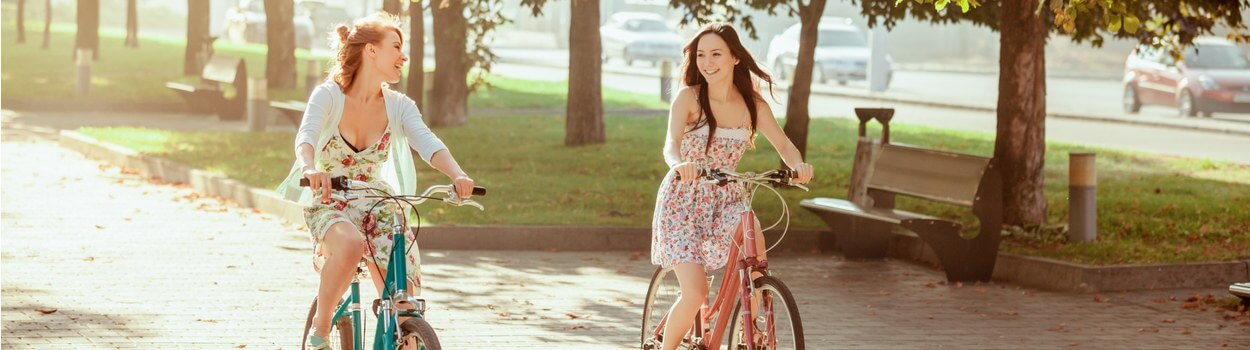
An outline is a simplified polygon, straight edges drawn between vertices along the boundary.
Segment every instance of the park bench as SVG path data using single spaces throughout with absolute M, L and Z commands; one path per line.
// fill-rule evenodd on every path
M 225 120 L 239 120 L 244 118 L 246 111 L 247 89 L 247 78 L 246 65 L 241 58 L 218 55 L 213 55 L 203 67 L 200 84 L 195 85 L 173 82 L 167 82 L 166 87 L 175 91 L 183 97 L 191 111 L 195 113 L 214 114 Z M 226 86 L 234 86 L 234 97 L 226 98 Z
M 987 281 L 991 278 L 1001 237 L 1002 218 L 1001 177 L 992 159 L 978 156 L 888 143 L 888 115 L 881 123 L 887 125 L 884 141 L 869 162 L 856 162 L 855 167 L 867 166 L 863 181 L 865 196 L 854 201 L 832 198 L 815 198 L 801 201 L 801 206 L 815 213 L 829 225 L 844 255 L 851 259 L 884 258 L 892 241 L 891 229 L 897 225 L 913 232 L 932 249 L 945 270 L 949 281 Z M 898 195 L 969 208 L 979 221 L 979 235 L 967 240 L 961 236 L 963 226 L 956 221 L 895 209 L 895 200 Z M 866 120 L 861 116 L 861 135 Z
M 306 108 L 306 102 L 297 100 L 290 100 L 286 101 L 270 101 L 270 107 L 277 110 L 298 129 L 299 126 Z

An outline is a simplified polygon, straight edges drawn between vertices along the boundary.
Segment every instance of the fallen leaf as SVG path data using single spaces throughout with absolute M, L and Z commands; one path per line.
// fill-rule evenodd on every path
M 591 317 L 589 316 L 591 315 L 579 315 L 571 313 L 565 313 L 566 316 L 572 319 L 587 318 Z
M 1187 328 L 1185 328 L 1182 330 L 1182 334 L 1185 335 L 1191 335 L 1192 333 L 1191 329 Z
M 580 323 L 573 326 L 568 327 L 564 327 L 564 330 L 569 330 L 569 331 L 573 330 L 584 329 L 588 329 L 590 328 Z
M 497 314 L 501 317 L 507 317 L 511 314 L 508 312 L 500 312 Z
M 99 224 L 93 226 L 97 229 L 103 229 L 106 227 L 102 225 L 97 225 Z
M 1170 324 L 1175 323 L 1175 320 L 1173 319 L 1165 319 L 1161 322 Z
M 58 311 L 58 309 L 54 308 L 37 308 L 36 311 L 42 314 L 50 314 L 54 313 Z

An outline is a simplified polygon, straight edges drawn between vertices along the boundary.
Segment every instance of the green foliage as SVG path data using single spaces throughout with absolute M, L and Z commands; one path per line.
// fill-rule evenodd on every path
M 1250 42 L 1241 13 L 1250 3 L 1246 0 L 1040 0 L 1036 12 L 1045 17 L 1053 32 L 1067 36 L 1075 42 L 1088 42 L 1098 48 L 1108 37 L 1132 39 L 1144 44 L 1170 47 L 1177 51 L 1192 42 L 1195 37 L 1214 34 L 1216 29 L 1230 29 L 1229 38 L 1239 42 Z M 999 2 L 979 3 L 973 0 L 952 0 L 960 5 L 962 12 L 948 11 L 946 7 L 950 0 L 861 0 L 861 10 L 871 26 L 880 21 L 890 29 L 900 20 L 909 18 L 936 23 L 950 23 L 966 21 L 998 30 Z

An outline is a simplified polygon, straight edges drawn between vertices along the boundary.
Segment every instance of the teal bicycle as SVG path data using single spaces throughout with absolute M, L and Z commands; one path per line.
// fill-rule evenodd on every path
M 377 350 L 412 349 L 429 350 L 442 349 L 433 327 L 425 320 L 426 300 L 408 295 L 406 289 L 406 255 L 411 246 L 407 249 L 394 249 L 387 265 L 383 291 L 380 292 L 380 298 L 373 301 L 372 310 L 380 323 L 375 332 L 373 348 Z M 369 187 L 367 183 L 350 180 L 346 177 L 334 177 L 330 184 L 335 191 L 332 197 L 344 200 L 363 198 L 381 199 L 368 211 L 373 211 L 379 204 L 388 202 L 395 203 L 396 217 L 400 218 L 391 232 L 403 232 L 407 225 L 405 205 L 415 210 L 415 206 L 427 200 L 436 200 L 454 206 L 470 206 L 485 210 L 482 205 L 472 200 L 456 198 L 453 185 L 433 185 L 419 195 L 392 195 L 380 189 Z M 360 277 L 366 269 L 363 258 L 345 296 L 339 301 L 332 318 L 330 335 L 327 339 L 332 349 L 363 349 L 365 325 L 361 307 L 359 285 Z M 319 301 L 314 298 L 306 322 L 302 339 L 307 339 Z M 394 234 L 392 247 L 405 247 L 407 243 L 404 234 Z M 474 187 L 473 194 L 479 196 L 486 194 L 486 188 Z M 308 186 L 308 179 L 301 179 L 301 186 Z M 418 224 L 413 237 L 419 234 L 419 213 Z M 401 317 L 408 318 L 403 323 L 398 322 Z M 302 343 L 301 349 L 307 345 Z

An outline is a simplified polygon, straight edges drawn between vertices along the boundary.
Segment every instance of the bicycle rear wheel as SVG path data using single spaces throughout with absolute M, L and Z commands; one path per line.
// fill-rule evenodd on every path
M 327 339 L 328 343 L 332 349 L 339 350 L 353 350 L 353 327 L 350 318 L 346 317 L 342 317 L 332 324 L 330 333 Z M 300 348 L 303 349 L 307 347 L 307 338 L 311 331 L 313 319 L 316 314 L 318 302 L 315 297 L 307 317 Z M 344 301 L 340 300 L 339 305 Z
M 748 322 L 753 325 L 753 341 L 756 345 L 753 349 L 760 350 L 789 349 L 804 350 L 804 343 L 802 326 L 797 305 L 790 291 L 780 280 L 770 276 L 763 276 L 753 280 L 756 291 L 761 294 L 760 303 L 760 310 L 755 311 L 755 319 Z M 740 318 L 740 308 L 736 307 L 731 320 L 731 326 L 728 345 L 728 350 L 742 350 L 747 349 L 743 334 L 743 322 Z
M 421 318 L 413 317 L 405 321 L 401 326 L 404 336 L 400 349 L 427 350 L 441 350 L 441 346 L 434 330 L 428 322 Z
M 657 268 L 651 280 L 644 302 L 640 342 L 640 348 L 646 350 L 659 349 L 662 341 L 656 337 L 655 329 L 666 315 L 679 296 L 680 288 L 676 275 L 671 269 Z

